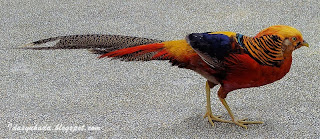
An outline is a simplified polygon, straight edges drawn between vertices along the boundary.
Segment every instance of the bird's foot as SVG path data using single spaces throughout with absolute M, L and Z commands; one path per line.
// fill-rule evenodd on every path
M 227 123 L 231 123 L 234 121 L 230 121 L 219 118 L 222 116 L 214 116 L 212 113 L 212 112 L 207 111 L 205 115 L 204 114 L 204 118 L 208 117 L 208 121 L 210 122 L 212 126 L 214 126 L 214 122 L 213 121 L 223 122 Z
M 247 129 L 247 126 L 245 125 L 252 124 L 263 124 L 263 122 L 261 121 L 247 121 L 246 122 L 247 118 L 239 120 L 234 120 L 233 123 L 235 123 L 235 124 L 244 128 Z

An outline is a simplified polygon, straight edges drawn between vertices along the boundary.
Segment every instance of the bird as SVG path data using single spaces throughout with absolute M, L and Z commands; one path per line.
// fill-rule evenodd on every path
M 206 89 L 206 112 L 203 118 L 207 118 L 210 123 L 213 127 L 215 122 L 233 123 L 246 129 L 248 124 L 261 124 L 264 122 L 258 121 L 248 121 L 247 118 L 241 119 L 236 118 L 228 105 L 226 101 L 227 94 L 235 90 L 245 88 L 257 87 L 272 83 L 282 78 L 289 72 L 292 62 L 292 55 L 293 51 L 303 46 L 309 47 L 309 45 L 303 38 L 301 32 L 293 27 L 286 25 L 274 25 L 260 31 L 253 37 L 234 32 L 226 31 L 221 31 L 189 34 L 183 39 L 166 41 L 146 38 L 121 35 L 90 34 L 88 35 L 74 35 L 53 37 L 32 42 L 25 45 L 20 48 L 27 49 L 42 50 L 65 49 L 86 49 L 95 54 L 99 54 L 98 58 L 105 58 L 118 59 L 124 61 L 139 61 L 162 60 L 167 60 L 174 66 L 191 70 L 203 76 L 206 80 L 205 91 Z M 231 120 L 227 120 L 223 119 L 219 116 L 213 115 L 211 105 L 210 90 L 217 85 L 221 85 L 217 92 L 218 97 L 230 116 Z M 54 46 L 42 46 L 49 42 L 55 42 Z

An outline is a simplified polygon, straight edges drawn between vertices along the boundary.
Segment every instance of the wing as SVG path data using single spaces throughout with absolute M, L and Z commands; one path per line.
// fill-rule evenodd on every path
M 224 64 L 223 63 L 224 59 L 230 55 L 231 54 L 236 53 L 243 52 L 238 44 L 235 39 L 235 33 L 231 32 L 219 32 L 213 33 L 207 32 L 209 33 L 193 33 L 187 36 L 187 40 L 190 45 L 201 58 L 204 61 L 213 68 L 223 68 Z

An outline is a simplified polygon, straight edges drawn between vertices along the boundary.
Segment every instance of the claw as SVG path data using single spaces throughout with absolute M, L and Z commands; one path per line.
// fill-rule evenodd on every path
M 246 125 L 249 124 L 263 124 L 263 122 L 261 121 L 247 121 L 246 122 L 247 118 L 239 120 L 238 121 L 238 122 Z
M 244 128 L 247 129 L 247 126 L 242 123 L 238 121 L 234 121 L 235 124 Z
M 208 117 L 208 121 L 210 122 L 213 127 L 214 125 L 214 123 L 212 117 L 211 119 L 212 115 L 211 117 L 209 113 L 206 113 L 204 117 L 204 118 L 207 117 Z
M 208 121 L 210 122 L 212 126 L 214 126 L 214 122 L 213 121 L 223 122 L 228 123 L 233 123 L 233 121 L 230 121 L 219 118 L 222 116 L 215 116 L 211 113 L 213 112 L 206 112 L 206 115 L 205 113 L 204 118 L 208 117 Z
M 245 121 L 249 118 L 246 118 L 242 119 L 234 121 L 232 122 L 239 126 L 243 127 L 243 128 L 247 129 L 247 126 L 245 125 L 252 124 L 263 124 L 263 122 L 261 121 Z

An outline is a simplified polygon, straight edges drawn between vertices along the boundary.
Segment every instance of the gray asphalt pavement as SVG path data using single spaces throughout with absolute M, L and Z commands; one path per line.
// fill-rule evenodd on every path
M 293 0 L 276 1 L 272 0 L 256 1 L 189 0 L 175 1 L 146 0 L 134 1 L 103 0 L 91 1 L 80 0 L 74 1 L 6 0 L 0 2 L 0 110 L 0 138 L 16 138 L 20 137 L 35 138 L 65 138 L 69 137 L 84 138 L 319 138 L 320 134 L 320 57 L 320 2 L 316 0 L 303 1 Z M 124 62 L 115 60 L 99 59 L 85 50 L 66 50 L 44 51 L 13 49 L 30 42 L 55 36 L 81 34 L 114 34 L 134 36 L 165 40 L 183 39 L 188 33 L 215 31 L 232 31 L 253 36 L 262 29 L 275 24 L 283 24 L 292 26 L 301 31 L 306 41 L 310 44 L 310 48 L 302 48 L 294 52 L 291 71 L 282 79 L 274 83 L 261 87 L 237 90 L 230 93 L 226 99 L 235 115 L 239 119 L 247 117 L 251 120 L 260 120 L 266 123 L 259 125 L 248 125 L 248 131 L 233 124 L 216 122 L 213 128 L 203 116 L 205 112 L 205 79 L 192 71 L 173 67 L 167 62 L 152 61 L 148 62 Z M 227 112 L 216 97 L 217 88 L 213 88 L 212 93 L 212 105 L 213 113 L 229 120 Z

